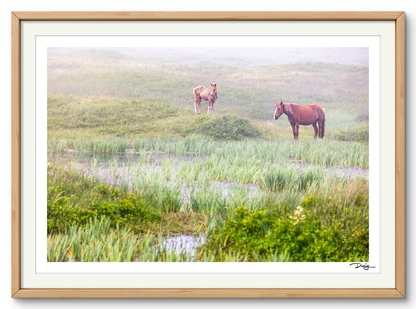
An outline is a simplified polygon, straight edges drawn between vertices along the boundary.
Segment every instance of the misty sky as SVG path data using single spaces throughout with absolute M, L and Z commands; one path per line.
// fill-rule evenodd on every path
M 204 61 L 223 63 L 230 63 L 252 65 L 272 65 L 301 62 L 312 62 L 317 61 L 342 63 L 368 65 L 368 48 L 309 48 L 273 48 L 269 47 L 267 48 L 171 48 L 167 49 L 159 48 L 143 48 L 132 51 L 140 55 L 151 55 L 154 57 L 168 58 L 183 62 L 193 62 Z
M 162 48 L 158 47 L 126 48 L 108 48 L 102 47 L 100 48 L 49 48 L 48 51 L 52 54 L 62 54 L 75 52 L 79 55 L 92 56 L 102 58 L 108 57 L 112 59 L 135 58 L 144 58 L 151 60 L 171 61 L 185 63 L 212 63 L 236 65 L 256 66 L 261 65 L 274 65 L 303 62 L 313 62 L 317 61 L 337 63 L 368 65 L 369 61 L 369 52 L 368 48 L 346 47 L 335 47 L 331 48 L 315 47 L 297 48 L 285 47 L 277 48 L 273 47 L 261 48 L 221 48 L 215 47 L 199 48 Z M 105 50 L 114 52 L 109 54 L 100 52 Z

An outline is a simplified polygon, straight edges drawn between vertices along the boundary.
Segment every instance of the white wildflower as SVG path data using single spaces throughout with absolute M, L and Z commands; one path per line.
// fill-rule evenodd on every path
M 296 211 L 295 209 L 294 214 L 293 216 L 289 215 L 289 218 L 293 220 L 294 220 L 295 225 L 296 224 L 300 221 L 305 219 L 305 215 L 303 213 L 303 208 L 301 206 L 297 206 Z

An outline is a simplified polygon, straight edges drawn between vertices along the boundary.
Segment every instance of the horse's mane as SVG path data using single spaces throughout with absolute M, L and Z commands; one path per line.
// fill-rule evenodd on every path
M 291 114 L 292 114 L 292 104 L 290 103 L 283 103 L 284 107 L 284 111 L 285 113 L 287 112 Z

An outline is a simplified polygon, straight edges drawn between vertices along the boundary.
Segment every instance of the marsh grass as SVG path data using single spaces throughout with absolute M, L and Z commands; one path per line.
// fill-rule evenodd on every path
M 101 140 L 85 140 L 73 143 L 73 149 L 77 151 L 94 151 L 98 153 L 125 152 L 127 148 L 139 153 L 151 160 L 152 152 L 163 152 L 175 154 L 185 154 L 190 153 L 211 155 L 208 159 L 207 165 L 214 167 L 218 170 L 225 166 L 230 170 L 234 164 L 242 168 L 241 173 L 245 173 L 243 166 L 247 161 L 254 165 L 282 163 L 282 161 L 299 160 L 303 163 L 319 165 L 369 168 L 369 149 L 367 144 L 358 142 L 347 142 L 331 140 L 301 140 L 297 142 L 289 139 L 283 139 L 271 141 L 265 140 L 221 141 L 216 141 L 211 138 L 197 135 L 192 135 L 185 138 L 169 137 L 146 138 Z M 70 143 L 65 140 L 49 139 L 48 151 L 59 151 L 68 150 Z M 56 146 L 64 143 L 68 148 L 61 149 Z
M 114 229 L 110 228 L 110 220 L 104 218 L 98 219 L 96 218 L 91 220 L 86 226 L 81 227 L 72 224 L 64 233 L 48 235 L 47 242 L 47 261 L 50 262 L 214 262 L 220 260 L 226 262 L 247 262 L 247 254 L 231 251 L 220 251 L 218 260 L 215 254 L 209 251 L 203 251 L 194 256 L 185 249 L 181 249 L 178 244 L 168 244 L 162 234 L 155 234 L 149 233 L 139 236 L 126 227 L 122 229 L 117 227 Z M 258 261 L 265 261 L 284 262 L 290 260 L 288 253 L 281 254 L 273 253 L 268 256 L 258 256 Z
M 52 241 L 58 245 L 51 250 L 49 255 L 51 260 L 98 260 L 99 242 L 94 250 L 83 249 L 83 255 L 68 255 L 68 248 L 65 255 L 60 255 L 69 240 L 62 235 L 73 234 L 67 231 L 69 227 L 76 226 L 79 234 L 89 230 L 91 220 L 97 216 L 109 217 L 112 228 L 123 229 L 128 228 L 136 232 L 141 240 L 146 233 L 166 235 L 174 231 L 193 234 L 204 233 L 207 238 L 207 243 L 211 243 L 211 238 L 220 235 L 230 220 L 238 220 L 239 209 L 245 208 L 248 214 L 264 211 L 271 218 L 285 218 L 290 221 L 298 204 L 307 203 L 307 196 L 316 197 L 310 209 L 322 221 L 316 222 L 319 232 L 332 224 L 331 219 L 341 223 L 336 229 L 343 228 L 342 240 L 358 231 L 365 237 L 366 230 L 365 223 L 368 218 L 368 183 L 366 178 L 356 177 L 352 179 L 335 175 L 326 175 L 321 167 L 314 166 L 298 171 L 295 165 L 285 162 L 282 166 L 271 169 L 264 166 L 257 171 L 258 161 L 253 169 L 246 169 L 247 175 L 238 175 L 231 186 L 224 188 L 225 181 L 215 180 L 222 175 L 236 176 L 224 166 L 222 171 L 216 171 L 215 166 L 204 165 L 204 161 L 199 158 L 183 165 L 165 158 L 159 166 L 145 161 L 127 165 L 124 178 L 130 179 L 131 183 L 125 186 L 121 183 L 115 187 L 100 183 L 100 168 L 90 173 L 82 172 L 82 167 L 77 161 L 64 164 L 69 171 L 62 170 L 62 162 L 49 161 L 48 180 L 48 225 L 53 235 L 61 235 Z M 274 243 L 265 251 L 241 251 L 240 247 L 229 247 L 233 242 L 224 247 L 204 247 L 197 255 L 199 259 L 222 261 L 286 260 L 285 255 Z M 111 243 L 106 248 L 113 248 L 101 260 L 128 261 L 131 257 L 131 247 L 123 246 L 117 249 Z M 148 253 L 146 260 L 161 261 L 187 261 L 184 255 L 170 255 L 167 248 L 163 257 Z M 311 260 L 311 256 L 304 256 L 300 248 L 296 254 L 285 247 L 289 253 L 291 260 Z M 109 163 L 108 172 L 113 175 L 120 172 L 119 162 L 115 160 Z M 314 260 L 334 258 L 332 248 L 329 253 L 319 253 Z M 273 231 L 272 225 L 260 225 L 264 231 Z M 183 193 L 184 185 L 189 188 L 189 195 Z M 253 190 L 245 181 L 252 181 L 251 186 L 258 184 Z M 91 162 L 91 166 L 98 164 L 94 157 Z M 197 171 L 190 172 L 189 166 L 194 166 Z M 115 236 L 108 234 L 109 240 L 113 241 Z M 298 233 L 293 229 L 287 233 Z M 354 257 L 346 253 L 349 259 Z M 228 242 L 221 238 L 221 243 Z
M 180 251 L 174 246 L 167 247 L 162 236 L 148 233 L 140 237 L 132 232 L 128 227 L 120 228 L 118 226 L 114 229 L 110 228 L 112 221 L 108 218 L 95 219 L 90 220 L 86 226 L 82 227 L 71 225 L 63 234 L 50 234 L 48 237 L 48 262 L 186 262 L 191 261 L 191 255 L 184 250 Z
M 117 228 L 113 229 L 110 228 L 110 220 L 102 218 L 92 220 L 84 227 L 71 226 L 62 234 L 49 234 L 47 241 L 47 261 L 50 262 L 214 262 L 220 260 L 226 262 L 246 262 L 248 255 L 232 251 L 220 251 L 218 259 L 213 252 L 207 251 L 202 251 L 193 257 L 186 249 L 180 249 L 177 244 L 167 244 L 164 237 L 160 234 L 157 235 L 148 233 L 140 237 L 127 228 L 121 229 Z M 290 256 L 286 253 L 281 254 L 273 253 L 267 256 L 256 256 L 257 260 L 263 262 L 271 261 L 274 262 L 285 262 L 290 261 Z

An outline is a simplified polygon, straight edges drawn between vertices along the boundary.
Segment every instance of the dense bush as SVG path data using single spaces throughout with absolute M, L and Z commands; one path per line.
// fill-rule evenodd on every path
M 218 255 L 223 251 L 238 252 L 248 255 L 250 260 L 255 260 L 262 256 L 266 256 L 276 252 L 281 253 L 287 252 L 290 256 L 291 260 L 296 262 L 341 261 L 368 261 L 369 247 L 368 197 L 358 196 L 353 207 L 343 207 L 341 202 L 336 202 L 329 198 L 323 199 L 309 195 L 293 212 L 282 212 L 258 210 L 249 212 L 247 208 L 243 207 L 235 209 L 235 215 L 229 218 L 220 230 L 214 232 L 207 241 L 202 250 L 211 250 Z
M 343 141 L 354 141 L 368 144 L 369 140 L 369 128 L 368 124 L 361 126 L 357 128 L 346 130 L 340 131 L 336 131 L 333 136 L 335 139 Z
M 139 230 L 140 226 L 148 222 L 158 221 L 161 217 L 147 207 L 145 200 L 137 198 L 134 194 L 122 191 L 117 188 L 109 187 L 98 182 L 91 181 L 81 175 L 58 169 L 48 171 L 47 212 L 48 232 L 59 232 L 64 231 L 66 227 L 75 224 L 82 227 L 95 217 L 107 217 L 111 219 L 111 227 L 130 225 Z
M 250 123 L 248 119 L 239 117 L 235 115 L 226 115 L 228 114 L 217 117 L 209 116 L 200 116 L 196 118 L 195 122 L 197 127 L 197 131 L 202 134 L 212 137 L 216 139 L 227 140 L 241 140 L 247 138 L 257 137 L 261 134 L 257 127 Z

